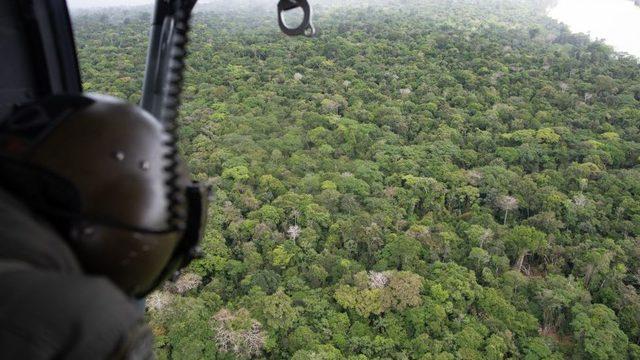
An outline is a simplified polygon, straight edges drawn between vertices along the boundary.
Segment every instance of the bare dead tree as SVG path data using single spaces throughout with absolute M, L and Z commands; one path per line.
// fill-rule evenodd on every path
M 368 275 L 369 281 L 369 287 L 373 289 L 380 289 L 386 287 L 389 282 L 389 277 L 387 273 L 385 272 L 380 272 L 370 271 Z
M 266 335 L 262 328 L 262 324 L 254 319 L 248 319 L 249 313 L 244 308 L 234 312 L 227 309 L 222 309 L 212 317 L 213 322 L 214 338 L 220 352 L 231 352 L 239 358 L 244 358 L 248 359 L 258 357 L 261 353 L 266 341 Z M 247 319 L 251 323 L 247 328 L 245 324 Z
M 505 211 L 504 220 L 504 224 L 506 225 L 508 215 L 509 211 L 516 210 L 518 207 L 518 202 L 516 198 L 511 196 L 506 195 L 502 195 L 496 199 L 496 204 L 501 210 Z

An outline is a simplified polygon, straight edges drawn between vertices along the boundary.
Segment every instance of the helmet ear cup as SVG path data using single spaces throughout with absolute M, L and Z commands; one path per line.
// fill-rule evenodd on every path
M 87 97 L 79 96 L 68 103 L 79 107 L 59 111 L 61 100 L 50 99 L 34 105 L 39 111 L 24 110 L 20 124 L 40 124 L 46 131 L 39 131 L 36 142 L 23 131 L 13 132 L 8 138 L 22 138 L 28 146 L 27 150 L 7 156 L 18 166 L 6 173 L 16 180 L 13 184 L 28 204 L 53 222 L 72 247 L 87 273 L 106 276 L 129 295 L 143 296 L 176 270 L 188 264 L 201 237 L 206 215 L 208 192 L 207 188 L 190 182 L 188 172 L 179 157 L 175 137 L 157 120 L 141 108 L 110 97 L 98 96 Z M 27 118 L 29 114 L 40 117 L 56 113 L 55 127 L 43 119 L 37 121 Z M 0 153 L 3 146 L 3 134 L 0 133 Z
M 15 159 L 0 155 L 0 185 L 22 199 L 34 210 L 39 213 L 60 218 L 73 214 L 77 214 L 81 211 L 82 205 L 80 195 L 74 185 L 66 179 L 46 169 L 19 161 Z

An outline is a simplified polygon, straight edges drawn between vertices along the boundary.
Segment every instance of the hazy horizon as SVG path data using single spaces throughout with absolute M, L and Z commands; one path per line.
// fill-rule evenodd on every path
M 566 24 L 572 32 L 579 32 L 589 34 L 592 39 L 602 39 L 617 51 L 625 52 L 640 58 L 640 7 L 635 6 L 632 1 L 624 0 L 560 0 L 556 6 L 549 10 L 548 15 L 553 18 Z
M 592 39 L 601 39 L 618 51 L 622 51 L 640 58 L 640 31 L 640 7 L 635 6 L 632 1 L 626 0 L 559 0 L 557 5 L 548 10 L 548 16 L 566 24 L 572 32 L 579 32 L 589 34 Z M 71 10 L 81 10 L 117 7 L 152 6 L 156 0 L 67 0 L 68 5 Z M 212 3 L 218 1 L 223 6 L 233 6 L 233 1 L 231 4 L 217 0 L 198 0 L 199 4 Z M 269 0 L 255 1 L 266 6 Z M 326 3 L 327 1 L 318 0 L 315 4 Z M 277 4 L 277 0 L 272 0 L 273 4 Z M 244 2 L 239 0 L 237 4 Z

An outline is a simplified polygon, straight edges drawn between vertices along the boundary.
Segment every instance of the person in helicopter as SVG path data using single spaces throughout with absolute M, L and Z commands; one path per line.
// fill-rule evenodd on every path
M 206 216 L 208 187 L 192 182 L 178 153 L 175 126 L 180 89 L 181 57 L 174 54 L 184 48 L 188 16 L 194 1 L 160 1 L 155 16 L 164 19 L 172 18 L 176 25 L 165 47 L 171 50 L 150 63 L 157 67 L 164 63 L 166 79 L 154 80 L 152 95 L 156 104 L 156 114 L 112 97 L 82 94 L 67 10 L 63 0 L 40 2 L 11 0 L 0 5 L 2 39 L 0 49 L 7 50 L 2 73 L 0 128 L 0 313 L 0 359 L 153 359 L 153 338 L 140 307 L 141 299 L 190 261 L 196 255 Z M 42 55 L 41 59 L 33 59 L 33 53 Z
M 149 358 L 152 353 L 152 337 L 132 299 L 143 297 L 176 269 L 196 241 L 187 237 L 187 216 L 197 216 L 196 204 L 189 211 L 185 193 L 189 191 L 183 173 L 166 171 L 168 161 L 162 157 L 171 150 L 163 143 L 163 129 L 151 115 L 136 107 L 112 98 L 79 96 L 71 97 L 55 96 L 25 107 L 0 127 L 0 289 L 0 359 L 28 359 Z M 17 119 L 30 122 L 18 126 Z M 81 134 L 96 134 L 90 139 Z

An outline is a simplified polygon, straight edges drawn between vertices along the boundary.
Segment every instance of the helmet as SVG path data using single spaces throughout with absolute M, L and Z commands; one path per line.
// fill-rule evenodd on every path
M 207 187 L 190 181 L 185 167 L 178 157 L 175 140 L 159 121 L 141 108 L 110 97 L 93 95 L 54 95 L 15 111 L 13 115 L 0 124 L 0 184 L 20 197 L 37 213 L 49 220 L 68 242 L 87 273 L 106 276 L 127 294 L 139 297 L 144 296 L 194 257 L 205 223 L 208 194 Z

